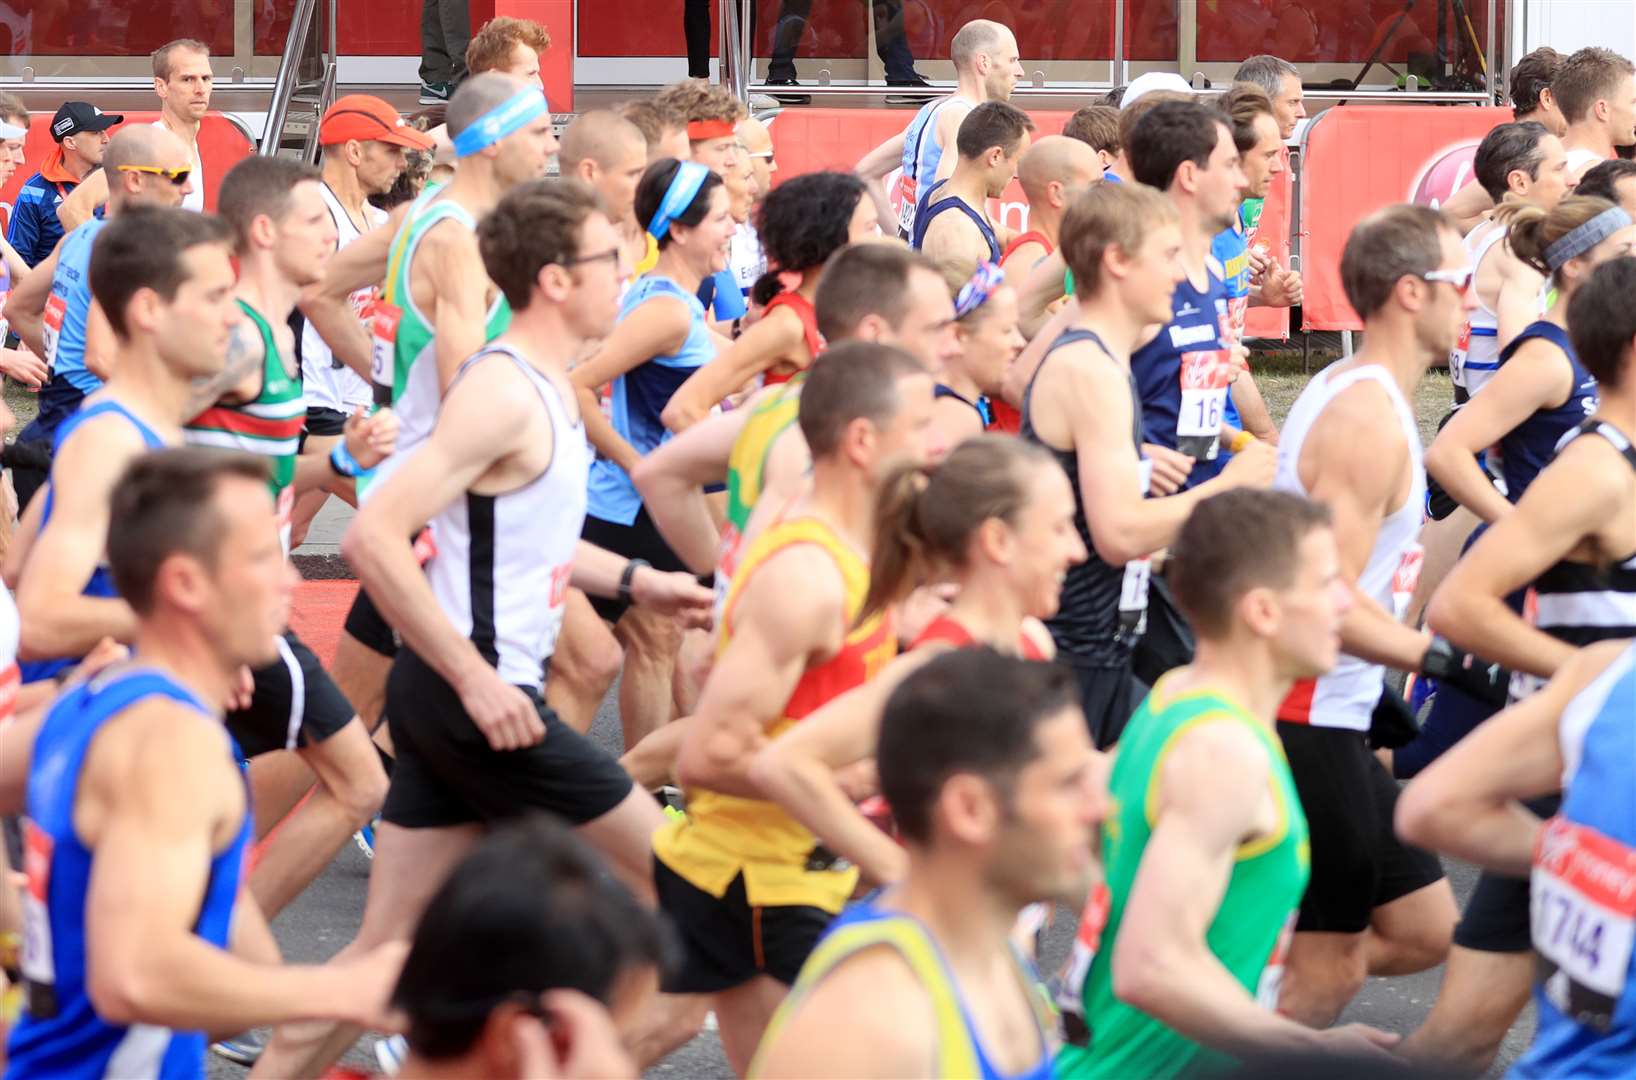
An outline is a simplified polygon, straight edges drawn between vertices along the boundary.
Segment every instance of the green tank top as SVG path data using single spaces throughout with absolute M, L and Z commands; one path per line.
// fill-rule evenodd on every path
M 1057 1058 L 1055 1074 L 1061 1080 L 1197 1075 L 1233 1066 L 1232 1059 L 1189 1040 L 1113 995 L 1111 964 L 1120 925 L 1152 827 L 1153 780 L 1178 737 L 1201 723 L 1237 723 L 1254 733 L 1266 751 L 1270 768 L 1270 785 L 1279 810 L 1279 825 L 1272 833 L 1240 846 L 1225 894 L 1206 934 L 1210 951 L 1265 1008 L 1274 1008 L 1295 911 L 1305 891 L 1310 871 L 1308 827 L 1281 744 L 1269 729 L 1232 700 L 1205 689 L 1167 698 L 1168 677 L 1159 681 L 1132 719 L 1122 737 L 1109 784 L 1113 806 L 1102 832 L 1102 853 L 1106 876 L 1105 919 L 1098 941 L 1093 917 L 1081 926 L 1058 1003 L 1080 1015 L 1064 1019 L 1069 1041 Z

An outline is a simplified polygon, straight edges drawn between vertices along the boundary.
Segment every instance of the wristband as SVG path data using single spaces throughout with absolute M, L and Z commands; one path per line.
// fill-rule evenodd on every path
M 349 452 L 343 439 L 335 444 L 328 459 L 331 469 L 340 476 L 347 478 L 355 478 L 366 471 Z
M 1484 702 L 1503 707 L 1508 700 L 1509 673 L 1499 664 L 1491 663 L 1457 648 L 1444 637 L 1435 636 L 1422 659 L 1421 670 L 1423 674 L 1447 683 Z
M 651 564 L 646 560 L 638 558 L 633 558 L 628 561 L 620 579 L 617 590 L 617 599 L 622 603 L 629 604 L 634 603 L 632 592 L 632 582 L 636 571 L 642 568 L 650 568 Z

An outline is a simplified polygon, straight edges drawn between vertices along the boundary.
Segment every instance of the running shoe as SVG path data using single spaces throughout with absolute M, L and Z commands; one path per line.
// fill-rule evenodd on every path
M 400 1035 L 392 1035 L 379 1040 L 374 1047 L 374 1053 L 378 1067 L 385 1076 L 397 1076 L 406 1057 L 408 1048 L 406 1039 Z
M 266 1037 L 254 1032 L 248 1032 L 235 1038 L 216 1042 L 210 1047 L 213 1053 L 230 1062 L 246 1067 L 254 1066 L 265 1048 Z
M 355 832 L 353 838 L 356 845 L 366 858 L 373 860 L 375 838 L 374 829 L 380 818 L 377 814 L 371 821 Z
M 445 104 L 449 101 L 451 94 L 451 86 L 446 83 L 427 83 L 423 81 L 420 84 L 419 103 L 428 105 Z

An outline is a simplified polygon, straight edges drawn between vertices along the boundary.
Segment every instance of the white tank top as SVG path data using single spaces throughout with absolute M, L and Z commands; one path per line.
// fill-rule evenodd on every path
M 1281 432 L 1275 488 L 1308 496 L 1299 476 L 1299 462 L 1305 438 L 1328 404 L 1345 389 L 1368 379 L 1379 383 L 1388 395 L 1410 455 L 1411 485 L 1405 501 L 1382 520 L 1371 554 L 1358 580 L 1358 589 L 1381 604 L 1389 612 L 1394 610 L 1394 590 L 1412 591 L 1412 582 L 1405 581 L 1399 570 L 1417 566 L 1420 549 L 1416 539 L 1422 523 L 1425 494 L 1425 479 L 1420 438 L 1412 411 L 1389 372 L 1377 365 L 1364 365 L 1333 376 L 1333 366 L 1316 375 L 1290 410 Z M 1384 668 L 1343 653 L 1333 671 L 1317 680 L 1307 721 L 1311 726 L 1366 731 L 1383 688 Z
M 332 350 L 309 321 L 303 321 L 300 342 L 300 353 L 305 402 L 308 407 L 323 407 L 350 414 L 358 405 L 373 405 L 373 391 L 369 383 L 348 366 L 334 367 Z M 319 188 L 338 230 L 337 250 L 344 248 L 362 235 L 327 183 Z M 360 320 L 364 319 L 375 290 L 370 286 L 349 294 L 350 307 Z M 366 201 L 363 210 L 366 224 L 372 229 L 384 223 L 389 215 Z
M 196 141 L 190 148 L 192 156 L 191 189 L 181 203 L 182 208 L 199 212 L 204 212 L 204 178 L 201 155 Z M 156 120 L 151 126 L 169 131 L 163 120 Z
M 1499 365 L 1498 314 L 1488 307 L 1478 294 L 1476 307 L 1471 311 L 1465 328 L 1449 359 L 1449 368 L 1454 390 L 1456 407 L 1462 405 L 1497 372 Z M 1474 273 L 1479 269 L 1485 257 L 1507 235 L 1507 229 L 1485 223 L 1464 238 L 1463 243 Z
M 1595 151 L 1582 148 L 1577 148 L 1566 151 L 1567 169 L 1568 175 L 1576 180 L 1582 173 L 1605 159 Z
M 496 495 L 466 494 L 439 513 L 429 524 L 434 553 L 425 567 L 429 582 L 445 614 L 507 682 L 539 690 L 544 684 L 544 664 L 553 652 L 563 616 L 565 598 L 586 511 L 588 480 L 592 454 L 582 423 L 572 423 L 554 384 L 511 348 L 491 344 L 465 361 L 456 376 L 456 382 L 478 362 L 513 363 L 528 378 L 545 407 L 553 432 L 552 460 L 544 471 L 521 487 Z

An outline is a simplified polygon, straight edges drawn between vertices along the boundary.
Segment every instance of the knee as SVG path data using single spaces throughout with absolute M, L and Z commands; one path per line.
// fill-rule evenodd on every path
M 639 656 L 647 659 L 674 658 L 681 645 L 682 631 L 673 618 L 632 610 L 617 625 L 617 632 L 627 651 L 633 658 Z
M 384 803 L 389 783 L 383 766 L 371 743 L 369 755 L 359 755 L 359 764 L 345 771 L 334 784 L 326 784 L 331 795 L 342 808 L 353 828 L 358 828 L 372 820 Z
M 1452 943 L 1455 921 L 1451 919 L 1430 919 L 1407 926 L 1393 927 L 1387 941 L 1393 952 L 1398 954 L 1398 970 L 1427 970 L 1447 960 Z

